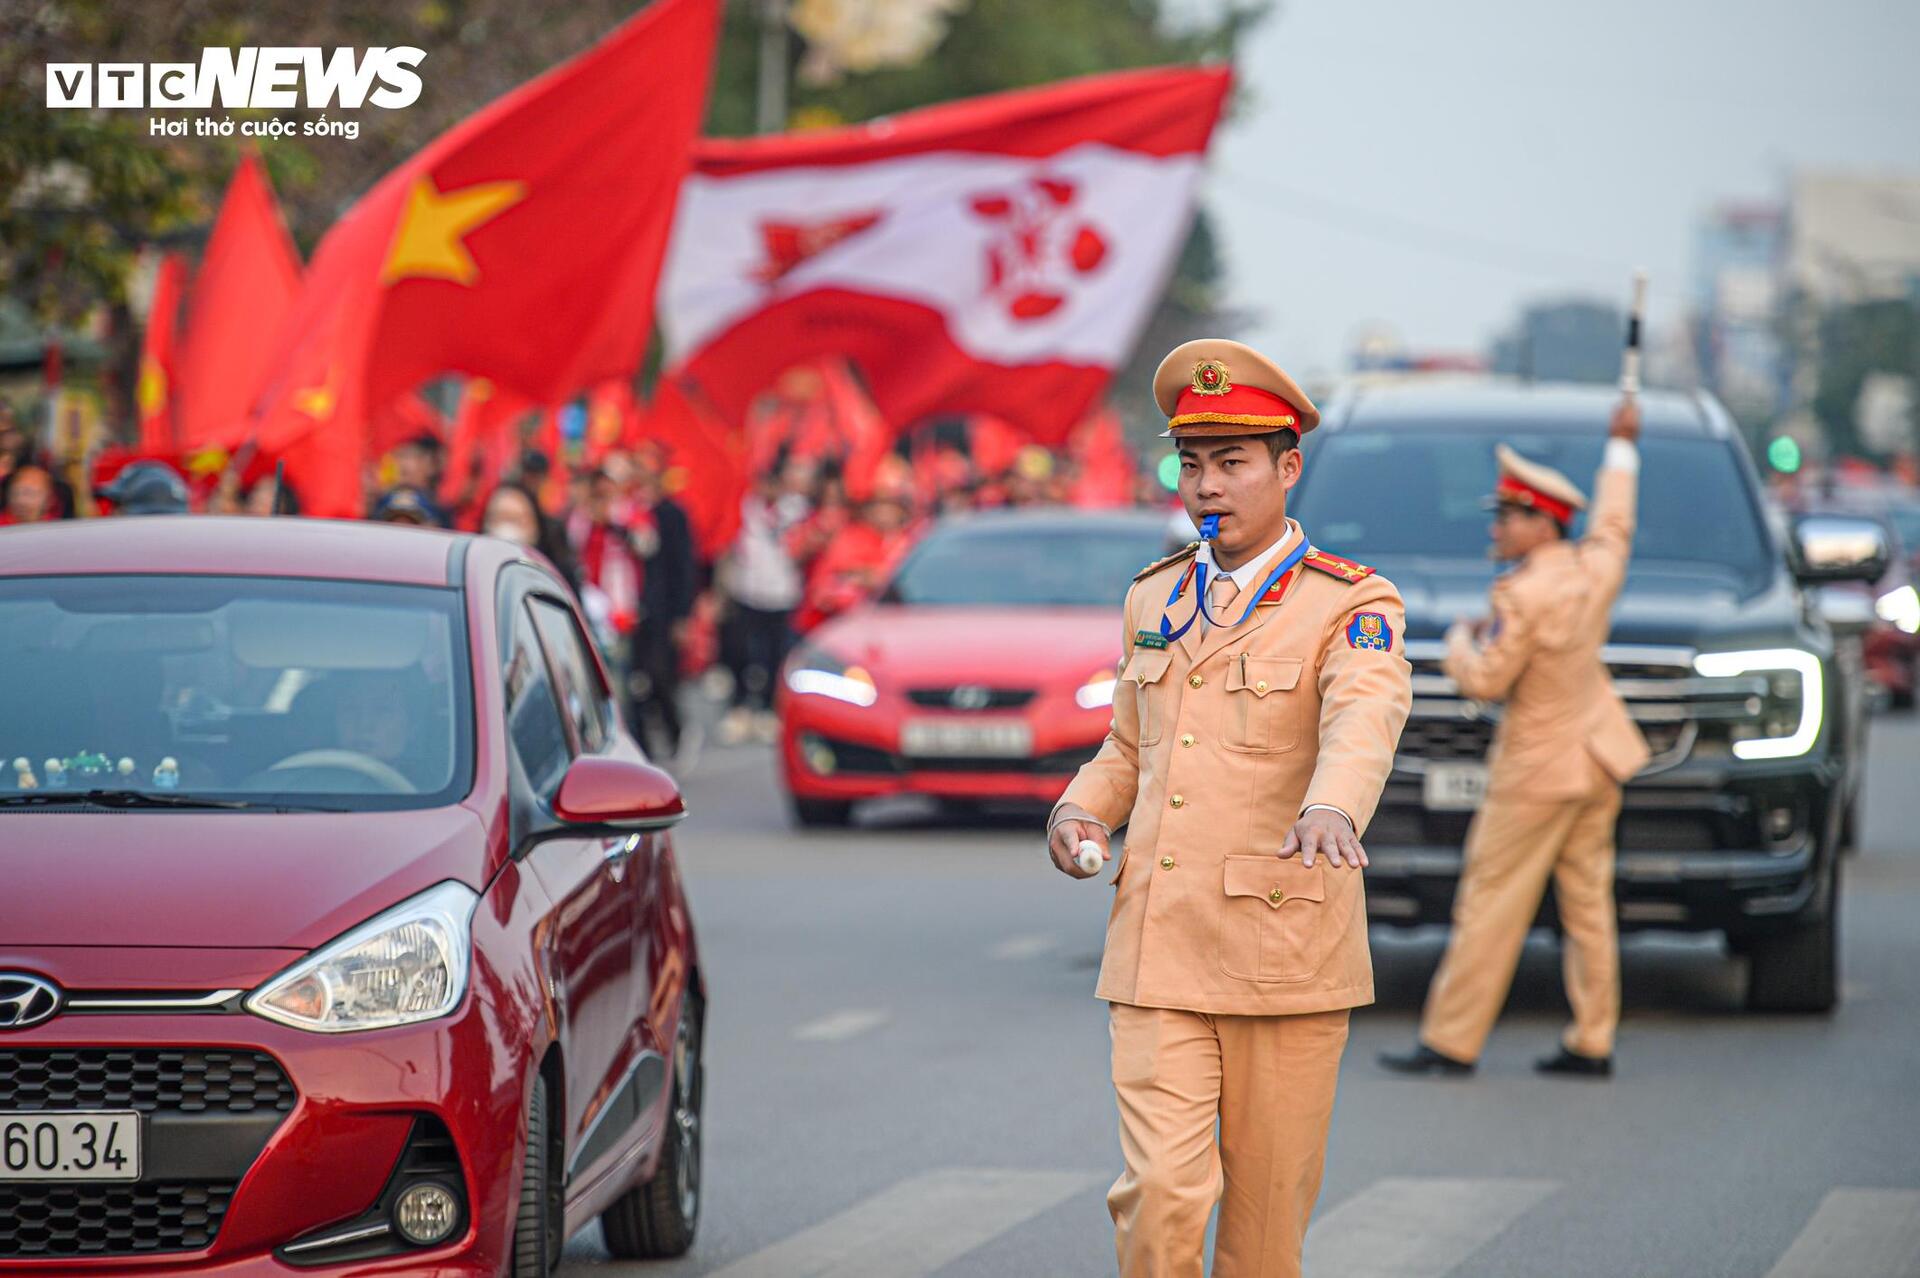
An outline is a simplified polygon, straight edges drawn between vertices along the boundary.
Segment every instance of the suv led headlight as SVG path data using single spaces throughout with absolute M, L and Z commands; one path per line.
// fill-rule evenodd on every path
M 1823 668 L 1816 654 L 1792 648 L 1703 653 L 1694 657 L 1694 669 L 1701 675 L 1714 678 L 1755 674 L 1768 675 L 1768 688 L 1758 721 L 1745 729 L 1750 735 L 1736 736 L 1730 746 L 1735 756 L 1742 759 L 1779 759 L 1799 756 L 1811 750 L 1819 736 L 1823 718 L 1824 696 Z
M 259 1016 L 301 1029 L 323 1032 L 350 1032 L 410 1024 L 446 1015 L 458 1006 L 467 985 L 471 951 L 470 923 L 478 898 L 471 888 L 449 881 L 421 893 L 384 912 L 328 944 L 266 983 L 246 1001 L 246 1008 Z

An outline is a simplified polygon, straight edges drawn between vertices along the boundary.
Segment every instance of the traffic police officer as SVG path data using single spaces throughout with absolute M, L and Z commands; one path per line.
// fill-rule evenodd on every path
M 1063 873 L 1086 878 L 1074 855 L 1083 838 L 1105 847 L 1110 829 L 1126 824 L 1097 995 L 1107 1001 L 1125 1169 L 1107 1196 L 1123 1278 L 1198 1278 L 1208 1217 L 1220 1201 L 1215 1278 L 1298 1278 L 1303 1231 L 1320 1186 L 1327 1133 L 1350 1008 L 1373 1001 L 1360 837 L 1374 811 L 1411 703 L 1402 602 L 1394 587 L 1370 569 L 1313 547 L 1286 513 L 1286 496 L 1302 474 L 1298 437 L 1316 426 L 1320 413 L 1287 373 L 1241 343 L 1209 338 L 1179 346 L 1159 366 L 1153 389 L 1181 454 L 1180 498 L 1207 539 L 1140 572 L 1126 596 L 1121 673 L 1108 738 L 1069 786 L 1049 823 L 1050 854 Z
M 1491 588 L 1491 622 L 1456 624 L 1448 633 L 1444 669 L 1465 697 L 1506 703 L 1492 748 L 1486 801 L 1469 828 L 1449 947 L 1431 986 L 1414 1051 L 1379 1058 L 1390 1069 L 1405 1073 L 1460 1074 L 1471 1072 L 1508 992 L 1519 955 L 1551 875 L 1565 938 L 1563 973 L 1573 1017 L 1558 1053 L 1535 1063 L 1541 1072 L 1607 1078 L 1620 1006 L 1614 887 L 1614 830 L 1624 782 L 1647 763 L 1647 746 L 1612 684 L 1602 656 L 1611 609 L 1625 578 L 1636 519 L 1639 411 L 1630 395 L 1615 409 L 1586 536 L 1574 543 L 1566 529 L 1586 499 L 1564 476 L 1501 445 L 1491 533 L 1495 558 L 1516 565 Z

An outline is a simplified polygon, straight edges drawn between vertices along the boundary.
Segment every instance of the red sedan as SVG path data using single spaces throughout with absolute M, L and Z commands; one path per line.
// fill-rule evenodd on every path
M 622 724 L 572 598 L 550 569 L 502 541 L 377 525 L 150 516 L 0 531 L 0 668 L 6 684 L 0 792 L 0 1267 L 17 1274 L 547 1274 L 568 1234 L 599 1214 L 610 1247 L 621 1256 L 677 1255 L 691 1245 L 700 1203 L 703 982 L 668 828 L 685 813 L 674 782 L 646 761 Z
M 1122 634 L 1121 604 L 1131 576 L 1169 548 L 1165 514 L 1044 509 L 974 514 L 943 521 L 922 538 L 876 601 L 838 616 L 811 632 L 786 664 L 779 696 L 783 771 L 796 819 L 804 825 L 845 825 L 857 800 L 913 793 L 951 800 L 1056 800 L 1073 774 L 1097 750 L 1108 729 Z

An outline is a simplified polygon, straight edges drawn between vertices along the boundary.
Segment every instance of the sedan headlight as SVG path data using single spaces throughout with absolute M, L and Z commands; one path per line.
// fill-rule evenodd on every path
M 1920 633 L 1920 593 L 1913 584 L 1907 584 L 1881 595 L 1875 602 L 1876 615 L 1908 634 Z
M 1116 673 L 1114 667 L 1105 667 L 1091 674 L 1075 693 L 1076 704 L 1084 709 L 1093 710 L 1112 706 L 1117 682 Z
M 467 986 L 471 949 L 471 919 L 479 897 L 462 883 L 446 882 L 417 895 L 338 938 L 268 982 L 245 1001 L 248 1011 L 299 1029 L 333 1033 L 393 1027 L 429 1020 L 448 1014 L 459 1004 Z
M 1824 700 L 1823 668 L 1817 655 L 1800 649 L 1774 649 L 1697 654 L 1693 662 L 1697 673 L 1709 677 L 1732 677 L 1750 674 L 1766 674 L 1768 689 L 1762 701 L 1758 721 L 1737 727 L 1730 747 L 1736 757 L 1744 759 L 1774 759 L 1794 757 L 1807 753 L 1818 739 L 1822 723 Z
M 847 665 L 818 647 L 807 647 L 797 654 L 790 665 L 786 678 L 788 689 L 797 694 L 821 695 L 862 707 L 873 706 L 878 696 L 872 675 L 858 665 Z

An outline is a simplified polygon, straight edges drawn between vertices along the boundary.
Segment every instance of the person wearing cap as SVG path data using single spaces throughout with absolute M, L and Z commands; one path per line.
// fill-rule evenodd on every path
M 1285 508 L 1302 470 L 1298 439 L 1318 425 L 1319 411 L 1288 374 L 1239 342 L 1207 338 L 1175 348 L 1155 373 L 1155 397 L 1180 452 L 1180 500 L 1206 539 L 1143 569 L 1127 592 L 1111 730 L 1097 754 L 1075 777 L 1049 819 L 1049 852 L 1058 870 L 1090 878 L 1074 859 L 1081 840 L 1092 840 L 1110 860 L 1109 831 L 1127 825 L 1096 995 L 1110 1003 L 1111 1064 L 1125 1168 L 1107 1195 L 1122 1278 L 1200 1275 L 1207 1221 L 1218 1202 L 1215 1278 L 1298 1278 L 1304 1229 L 1317 1195 L 1350 1009 L 1373 1001 L 1360 842 L 1389 773 L 1412 699 L 1400 594 L 1373 570 L 1313 546 Z
M 445 515 L 424 489 L 408 486 L 398 486 L 386 493 L 376 504 L 371 517 L 374 521 L 394 523 L 423 527 L 443 528 L 447 526 Z
M 190 508 L 189 491 L 185 482 L 173 468 L 160 461 L 142 460 L 130 463 L 119 471 L 110 483 L 96 490 L 96 497 L 112 502 L 115 515 L 155 515 L 188 513 Z
M 1448 633 L 1444 669 L 1465 697 L 1506 705 L 1493 742 L 1486 798 L 1468 833 L 1448 949 L 1430 987 L 1415 1048 L 1406 1054 L 1381 1054 L 1384 1067 L 1401 1073 L 1463 1075 L 1472 1072 L 1508 992 L 1520 953 L 1551 877 L 1564 936 L 1563 976 L 1573 1017 L 1557 1052 L 1535 1063 L 1543 1074 L 1609 1077 L 1620 1002 L 1614 890 L 1614 833 L 1623 785 L 1650 757 L 1602 659 L 1611 609 L 1625 579 L 1636 520 L 1639 410 L 1629 395 L 1613 414 L 1586 534 L 1575 542 L 1568 529 L 1587 500 L 1565 476 L 1502 445 L 1496 453 L 1500 476 L 1493 494 L 1492 555 L 1510 568 L 1491 588 L 1491 620 L 1456 623 Z

